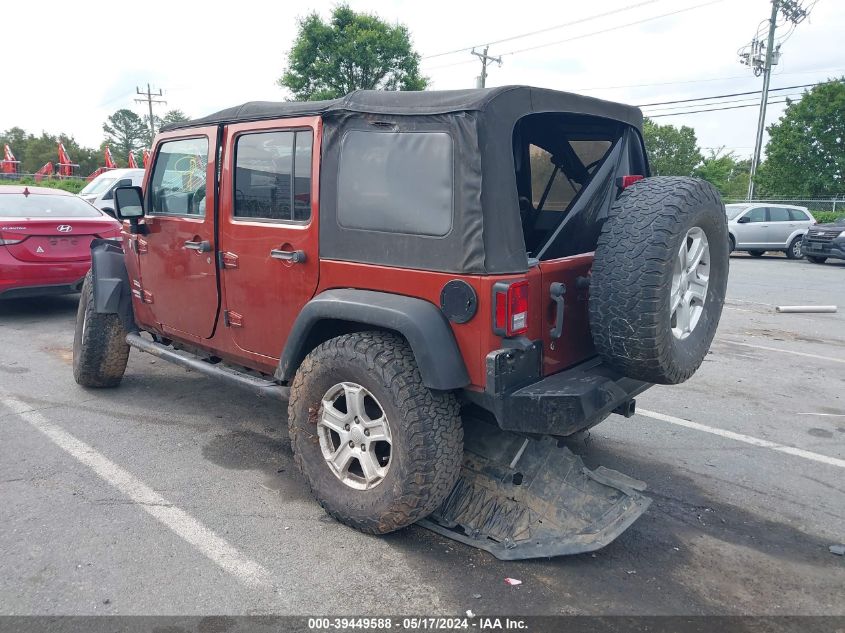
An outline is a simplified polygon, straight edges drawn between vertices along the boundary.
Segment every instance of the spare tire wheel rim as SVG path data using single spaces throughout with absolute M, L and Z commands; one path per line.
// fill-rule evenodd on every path
M 332 473 L 345 485 L 355 490 L 370 490 L 382 482 L 390 469 L 392 458 L 392 436 L 389 422 L 382 406 L 371 392 L 362 386 L 352 382 L 342 382 L 331 387 L 323 397 L 317 424 L 317 432 L 322 455 Z
M 705 232 L 699 227 L 695 226 L 688 230 L 677 253 L 674 264 L 670 300 L 670 317 L 673 336 L 679 340 L 686 339 L 696 328 L 704 312 L 710 273 L 710 254 L 709 245 Z

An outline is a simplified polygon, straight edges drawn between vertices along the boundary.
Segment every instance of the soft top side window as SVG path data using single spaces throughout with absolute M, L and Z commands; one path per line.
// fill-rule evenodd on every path
M 164 141 L 159 147 L 150 183 L 150 213 L 170 215 L 186 215 L 204 217 L 206 210 L 206 186 L 208 155 L 208 138 L 204 137 Z
M 337 221 L 339 226 L 348 229 L 433 237 L 443 237 L 451 231 L 454 211 L 454 166 L 452 137 L 446 132 L 405 132 L 352 130 L 347 132 L 342 141 L 338 170 L 338 186 Z

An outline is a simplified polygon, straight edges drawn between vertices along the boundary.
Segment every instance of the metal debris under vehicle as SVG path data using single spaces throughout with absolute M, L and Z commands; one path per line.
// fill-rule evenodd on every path
M 463 467 L 457 485 L 438 509 L 419 524 L 442 535 L 489 552 L 499 559 L 512 560 L 575 554 L 597 550 L 609 544 L 632 524 L 650 506 L 651 500 L 640 493 L 646 488 L 645 483 L 604 467 L 590 471 L 579 457 L 550 437 L 535 439 L 504 431 L 480 420 L 465 419 L 465 446 Z

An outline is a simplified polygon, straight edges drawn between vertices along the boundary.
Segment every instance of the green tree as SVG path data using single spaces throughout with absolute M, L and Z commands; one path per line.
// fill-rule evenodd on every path
M 191 118 L 182 111 L 178 109 L 168 110 L 162 117 L 155 117 L 156 123 L 156 129 L 160 130 L 162 126 L 167 124 L 187 121 Z
M 717 150 L 710 150 L 709 154 L 693 172 L 695 176 L 706 180 L 715 186 L 725 198 L 735 198 L 746 197 L 750 167 L 750 160 L 739 160 L 733 152 L 722 153 L 724 148 Z
M 787 107 L 779 120 L 768 128 L 769 140 L 766 146 L 766 161 L 761 165 L 757 182 L 763 195 L 776 197 L 823 197 L 841 194 L 845 191 L 845 82 L 844 78 L 819 85 L 804 93 L 798 101 L 787 100 Z
M 670 124 L 662 125 L 657 124 L 649 119 L 644 119 L 643 134 L 650 165 L 652 175 L 669 176 L 692 176 L 695 169 L 704 160 L 697 143 L 697 139 L 694 130 L 688 126 L 676 127 Z
M 147 146 L 149 138 L 149 127 L 140 116 L 128 109 L 120 109 L 110 116 L 103 125 L 103 130 L 106 136 L 105 141 L 110 147 L 114 154 L 126 158 L 129 152 L 138 150 Z
M 331 19 L 327 24 L 315 11 L 300 21 L 298 34 L 288 57 L 288 66 L 278 83 L 281 87 L 289 89 L 296 100 L 314 100 L 336 98 L 358 89 L 403 90 L 424 90 L 428 80 L 419 73 L 420 55 L 413 50 L 408 29 L 403 25 L 391 25 L 374 15 L 354 12 L 348 5 L 340 5 L 333 10 Z

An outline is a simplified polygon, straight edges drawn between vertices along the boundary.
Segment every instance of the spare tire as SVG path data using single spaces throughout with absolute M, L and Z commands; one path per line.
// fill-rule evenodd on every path
M 723 306 L 729 267 L 729 240 L 725 210 L 718 192 L 711 184 L 698 179 L 683 177 L 655 177 L 642 180 L 627 188 L 614 203 L 599 236 L 591 275 L 589 313 L 591 330 L 596 349 L 604 361 L 628 377 L 658 384 L 679 384 L 692 376 L 707 354 L 718 324 Z

